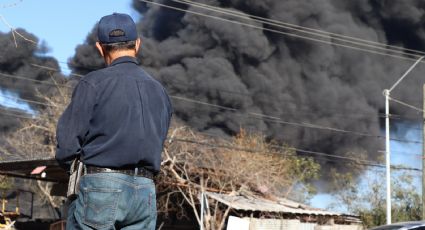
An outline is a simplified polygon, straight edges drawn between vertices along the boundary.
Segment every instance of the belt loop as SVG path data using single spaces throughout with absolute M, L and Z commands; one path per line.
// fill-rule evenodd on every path
M 134 172 L 134 176 L 138 176 L 138 174 L 139 168 L 137 167 L 135 167 Z

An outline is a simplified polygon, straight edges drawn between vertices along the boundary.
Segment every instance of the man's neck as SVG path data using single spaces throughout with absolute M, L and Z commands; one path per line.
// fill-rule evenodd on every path
M 118 58 L 126 56 L 133 57 L 137 56 L 136 55 L 135 50 L 119 50 L 121 51 L 116 51 L 106 56 L 105 57 L 105 61 L 108 66 L 115 60 Z

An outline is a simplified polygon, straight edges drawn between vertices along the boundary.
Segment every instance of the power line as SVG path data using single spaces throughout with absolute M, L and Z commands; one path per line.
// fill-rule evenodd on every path
M 391 154 L 396 153 L 399 155 L 406 155 L 417 158 L 422 158 L 423 156 L 422 154 L 410 152 L 399 151 L 395 150 L 391 150 Z M 385 150 L 380 150 L 377 152 L 384 153 L 385 153 Z
M 390 114 L 390 119 L 396 120 L 396 119 L 400 120 L 402 119 L 406 120 L 410 120 L 415 117 L 411 116 L 410 116 L 395 114 Z M 251 94 L 234 91 L 223 89 L 213 89 L 221 92 L 245 96 L 252 96 Z M 362 114 L 354 112 L 350 112 L 349 114 L 339 113 L 339 116 L 344 116 L 345 118 L 348 116 L 356 117 L 361 116 L 371 116 L 368 114 Z M 51 71 L 55 71 L 59 72 L 60 70 L 45 66 L 32 64 L 34 65 L 33 66 L 45 69 Z M 189 86 L 196 86 L 193 84 L 186 83 L 175 81 L 174 80 L 170 82 L 173 84 L 177 84 Z M 387 116 L 383 113 L 378 114 L 380 118 L 384 118 Z M 330 108 L 326 110 L 330 110 L 339 111 L 337 108 Z M 27 80 L 28 78 L 23 77 L 19 77 L 17 78 L 22 78 L 22 80 Z M 66 87 L 71 88 L 70 86 L 64 85 L 57 85 Z M 75 74 L 74 75 L 76 76 L 83 77 L 83 75 Z M 307 114 L 313 114 L 313 112 L 304 112 Z M 288 102 L 297 103 L 297 102 L 288 100 Z M 41 84 L 43 84 L 43 81 L 40 81 Z M 204 87 L 205 89 L 209 89 L 210 88 Z M 297 113 L 301 113 L 298 110 Z M 14 76 L 10 76 L 8 77 L 12 77 Z M 332 114 L 335 115 L 335 113 Z
M 368 133 L 363 133 L 355 131 L 345 130 L 337 128 L 323 126 L 306 123 L 301 123 L 284 121 L 277 117 L 274 117 L 262 114 L 254 113 L 248 113 L 245 115 L 259 119 L 265 121 L 282 124 L 295 126 L 314 129 L 327 130 L 347 134 L 351 134 L 361 136 L 380 138 L 385 138 L 384 136 L 367 134 Z M 213 104 L 176 96 L 169 96 L 172 98 L 178 99 L 184 101 L 209 106 L 216 108 L 228 110 L 235 112 L 240 112 L 239 110 L 232 108 Z M 26 102 L 35 104 L 48 106 L 53 107 L 57 107 L 57 106 L 41 102 L 23 99 L 15 97 L 6 96 L 2 95 L 2 97 Z M 392 138 L 390 139 L 394 141 L 412 143 L 419 144 L 423 143 L 420 141 L 415 141 Z
M 179 85 L 193 87 L 195 88 L 189 88 L 189 90 L 200 90 L 198 89 L 212 90 L 225 93 L 230 94 L 245 96 L 243 99 L 251 99 L 255 96 L 253 94 L 234 91 L 218 88 L 212 88 L 204 87 L 194 84 L 184 83 L 180 81 L 174 80 L 176 79 L 172 79 L 166 83 L 174 85 Z M 326 111 L 332 110 L 332 116 L 338 116 L 346 118 L 350 117 L 353 119 L 360 119 L 364 117 L 370 117 L 372 114 L 360 113 L 357 111 L 351 111 L 343 110 L 347 113 L 339 112 L 342 110 L 335 107 L 326 107 Z M 415 116 L 410 116 L 395 114 L 390 114 L 390 119 L 395 120 L 411 120 L 415 118 L 420 119 Z M 310 115 L 314 114 L 317 115 L 317 112 L 311 112 L 311 110 L 303 108 L 298 108 L 296 112 L 305 114 Z M 298 105 L 303 105 L 293 100 L 278 100 L 281 102 L 286 102 L 295 103 Z M 378 113 L 379 118 L 386 118 L 386 113 Z M 299 111 L 303 109 L 305 111 Z
M 378 42 L 368 40 L 340 34 L 328 32 L 329 31 L 320 30 L 289 23 L 249 14 L 246 13 L 224 8 L 212 6 L 207 4 L 200 3 L 189 0 L 172 0 L 172 1 L 186 4 L 192 6 L 214 11 L 220 13 L 238 17 L 249 20 L 255 20 L 255 21 L 271 25 L 278 26 L 289 29 L 298 29 L 298 31 L 306 33 L 310 33 L 314 35 L 320 34 L 332 39 L 339 38 L 344 38 L 340 40 L 348 42 L 351 41 L 355 41 L 357 42 L 352 44 L 364 45 L 367 44 L 372 44 L 372 48 L 376 47 L 380 47 L 393 49 L 403 51 L 411 52 L 418 55 L 418 57 L 425 55 L 425 52 L 417 50 L 410 49 L 402 47 L 390 45 Z
M 195 15 L 207 17 L 222 21 L 240 25 L 257 29 L 264 31 L 267 31 L 275 33 L 303 39 L 317 42 L 325 44 L 338 46 L 341 47 L 348 48 L 369 53 L 375 54 L 392 57 L 400 59 L 409 60 L 416 60 L 416 55 L 410 54 L 404 54 L 410 56 L 415 56 L 413 57 L 407 57 L 400 55 L 390 54 L 369 49 L 357 47 L 352 46 L 319 39 L 296 34 L 288 32 L 284 32 L 279 30 L 267 28 L 262 27 L 245 23 L 224 18 L 216 16 L 205 14 L 199 12 L 187 10 L 180 8 L 167 5 L 151 1 L 152 0 L 138 0 L 148 3 L 175 10 L 183 12 L 190 13 Z M 387 49 L 388 52 L 392 50 Z
M 370 161 L 356 159 L 347 157 L 328 154 L 320 152 L 313 151 L 296 148 L 285 147 L 281 146 L 274 145 L 271 147 L 283 148 L 288 150 L 292 150 L 296 151 L 300 153 L 314 154 L 319 156 L 331 157 L 346 160 L 354 160 L 357 162 L 366 162 L 366 165 L 371 166 L 384 167 L 382 164 L 381 166 L 374 164 L 370 164 Z M 198 101 L 191 99 L 174 96 L 170 96 L 173 98 L 191 102 L 195 102 L 203 105 L 212 106 L 216 108 L 230 110 L 238 113 L 237 109 L 227 107 L 204 102 Z M 3 95 L 3 97 L 11 99 L 19 100 L 31 103 L 44 105 L 56 107 L 56 106 L 36 101 L 21 99 L 21 98 L 6 96 Z M 323 127 L 310 124 L 306 127 L 302 123 L 303 127 L 314 128 L 312 127 L 319 128 L 317 127 L 323 128 L 327 128 L 333 131 L 344 132 L 349 132 L 355 134 L 361 134 L 361 133 L 332 128 L 327 127 Z M 0 111 L 0 114 L 11 116 L 19 118 L 30 119 L 38 119 L 36 118 L 10 113 Z M 276 119 L 280 120 L 281 119 L 276 117 L 260 114 L 252 114 L 257 116 L 261 116 L 268 119 Z M 295 125 L 298 123 L 288 122 L 284 123 L 287 124 Z M 219 146 L 215 145 L 215 147 L 224 147 L 228 148 L 228 146 Z M 398 141 L 402 141 L 403 140 L 394 139 Z M 402 167 L 397 169 L 403 169 Z M 378 135 L 374 137 L 379 137 Z M 27 78 L 24 79 L 28 80 Z M 206 143 L 201 143 L 204 144 Z
M 21 115 L 10 113 L 5 113 L 7 112 L 0 111 L 0 114 L 3 115 L 12 117 L 17 118 L 26 119 L 33 120 L 37 120 L 37 118 L 35 118 L 27 116 Z
M 248 112 L 247 116 L 269 122 L 306 128 L 326 130 L 331 131 L 348 134 L 351 134 L 368 137 L 383 138 L 383 136 L 377 135 L 373 135 L 366 133 L 330 127 L 323 126 L 309 123 L 301 123 L 285 121 L 278 117 L 257 113 Z M 192 99 L 176 96 L 171 95 L 170 97 L 178 100 L 212 107 L 225 110 L 242 113 L 242 111 L 234 108 L 218 105 L 213 104 Z M 57 107 L 57 106 L 37 101 L 23 99 L 16 97 L 4 96 L 2 97 L 22 101 L 34 104 L 43 105 L 53 107 Z M 21 76 L 17 76 L 8 74 L 0 73 L 0 76 L 5 75 L 10 78 L 10 77 L 19 79 L 24 80 L 35 81 L 43 84 L 48 83 L 53 85 L 58 86 L 57 84 L 36 80 L 26 78 Z M 415 143 L 419 144 L 423 142 L 417 141 L 411 141 L 392 138 L 391 140 L 402 142 Z M 64 85 L 58 85 L 60 86 L 71 87 Z
M 37 120 L 38 118 L 27 116 L 26 115 L 13 113 L 13 112 L 7 109 L 1 108 L 0 109 L 0 114 L 13 117 L 26 119 Z
M 346 160 L 350 161 L 350 163 L 372 167 L 385 168 L 386 166 L 377 162 L 370 161 L 341 156 L 319 152 L 313 151 L 304 150 L 290 147 L 286 147 L 280 146 L 282 149 L 292 151 L 298 151 L 302 153 L 310 154 L 321 157 L 326 156 L 326 157 L 335 158 L 341 160 Z M 266 153 L 283 154 L 278 152 L 267 152 L 256 149 L 251 149 L 232 146 L 226 145 L 213 144 L 206 142 L 199 141 L 191 139 L 172 138 L 168 138 L 168 140 L 173 141 L 188 143 L 206 146 L 214 148 L 220 148 L 255 153 Z M 421 169 L 408 167 L 395 166 L 391 166 L 392 169 L 398 170 L 421 171 Z M 325 159 L 328 161 L 333 161 L 330 159 Z M 334 161 L 340 163 L 342 161 Z M 312 157 L 314 156 L 309 156 Z
M 8 101 L 4 101 L 0 103 L 0 110 L 5 110 L 9 112 L 13 112 L 24 113 L 28 113 L 25 110 L 18 106 L 22 106 L 19 104 L 17 104 L 13 102 Z
M 213 89 L 221 92 L 245 96 L 252 96 L 251 94 L 234 91 L 223 89 Z M 408 116 L 396 114 L 390 114 L 390 119 L 399 119 L 406 118 L 409 120 L 414 117 L 412 116 Z M 60 70 L 45 66 L 34 64 L 30 64 L 34 66 L 51 71 L 53 71 L 60 72 Z M 34 80 L 23 77 L 16 77 L 14 78 L 25 80 L 36 81 L 42 84 L 53 84 L 48 82 L 44 83 L 44 81 Z M 340 113 L 340 115 L 345 117 L 350 116 L 355 116 L 360 115 L 365 116 L 365 117 L 370 115 L 368 114 L 352 114 L 354 113 L 346 114 Z M 189 86 L 196 86 L 193 84 L 191 84 L 175 81 L 174 80 L 170 83 L 175 84 L 177 84 Z M 385 118 L 387 116 L 383 113 L 379 113 L 379 117 L 381 118 Z M 73 76 L 84 77 L 83 75 L 77 74 L 69 74 Z M 70 86 L 64 85 L 58 85 L 61 86 L 72 88 Z M 66 62 L 61 62 L 59 63 L 63 63 L 67 64 Z M 10 77 L 14 77 L 11 75 L 7 76 Z M 204 87 L 205 89 L 209 89 L 210 88 Z M 334 108 L 336 112 L 338 110 Z M 294 102 L 296 101 L 292 101 L 290 102 Z M 311 112 L 308 114 L 312 114 Z
M 6 102 L 2 102 L 1 104 L 0 102 L 0 110 L 2 110 L 7 113 L 14 114 L 19 113 L 16 115 L 27 114 L 28 116 L 24 115 L 24 118 L 30 118 L 36 120 L 38 120 L 44 117 L 45 118 L 56 118 L 58 117 L 52 114 L 36 114 L 36 116 L 30 116 L 29 115 L 28 112 L 22 109 L 16 108 L 16 106 L 17 105 Z M 7 107 L 11 109 L 4 108 Z
M 61 63 L 66 64 L 71 67 L 71 68 L 67 67 L 66 68 L 70 70 L 72 70 L 72 69 L 72 67 L 77 68 L 82 68 L 86 70 L 98 70 L 99 68 L 99 66 L 91 66 L 83 65 L 85 66 L 80 65 L 76 65 L 72 63 L 68 62 L 58 62 Z
M 251 152 L 252 153 L 266 153 L 283 154 L 279 152 L 264 151 L 257 149 L 238 147 L 227 145 L 212 144 L 207 142 L 190 139 L 173 138 L 169 138 L 168 140 L 182 142 L 190 143 L 195 144 L 202 145 L 215 148 L 221 148 L 239 151 Z M 366 163 L 370 164 L 375 163 L 367 160 L 356 159 L 348 157 L 341 156 L 312 151 L 304 150 L 291 147 L 286 147 L 274 145 L 273 147 L 288 151 L 296 151 L 298 152 L 311 154 L 319 156 L 323 156 L 340 159 Z M 291 154 L 284 154 L 290 156 L 294 156 Z
M 1 72 L 0 71 L 0 76 L 3 77 L 17 79 L 22 80 L 29 81 L 41 84 L 49 85 L 54 86 L 59 86 L 70 87 L 65 85 L 60 85 L 53 83 L 45 81 L 32 79 L 21 76 L 9 74 Z
M 419 112 L 424 113 L 424 110 L 417 107 L 409 104 L 405 102 L 389 97 L 389 100 L 393 101 L 404 106 L 414 110 L 419 111 Z
M 326 130 L 340 133 L 357 135 L 360 136 L 378 138 L 383 139 L 386 137 L 379 135 L 374 135 L 366 133 L 348 130 L 341 129 L 337 128 L 318 125 L 313 124 L 304 122 L 305 123 L 293 122 L 285 121 L 278 117 L 271 116 L 263 114 L 257 113 L 244 113 L 237 109 L 233 108 L 200 101 L 192 99 L 182 97 L 178 96 L 171 96 L 170 97 L 178 100 L 190 103 L 202 105 L 219 109 L 242 113 L 242 115 L 269 122 L 281 124 L 294 126 L 312 129 Z M 422 141 L 414 141 L 391 138 L 391 140 L 410 143 L 422 144 Z
M 42 102 L 30 100 L 24 99 L 17 97 L 12 96 L 0 95 L 0 97 L 6 98 L 8 99 L 21 101 L 33 104 L 42 105 L 52 107 L 58 107 L 58 106 L 50 104 L 49 104 Z
M 380 138 L 384 138 L 383 136 L 375 135 L 353 131 L 346 130 L 335 128 L 306 123 L 302 123 L 283 121 L 281 118 L 262 114 L 254 113 L 248 113 L 248 116 L 265 121 L 282 124 L 289 125 L 298 126 L 306 128 L 311 128 L 327 130 L 337 132 L 346 133 L 363 136 Z M 171 97 L 179 100 L 203 105 L 231 111 L 236 112 L 242 112 L 237 109 L 219 105 L 209 103 L 191 99 L 181 97 L 177 96 L 171 96 Z M 59 85 L 43 81 L 26 78 L 21 76 L 17 76 L 8 74 L 0 73 L 1 76 L 5 76 L 10 78 L 14 78 L 36 82 L 46 84 L 58 86 Z M 37 101 L 21 99 L 16 97 L 12 97 L 4 96 L 5 98 L 14 99 L 30 103 L 49 106 L 56 107 L 56 106 Z M 419 144 L 423 142 L 418 141 L 411 141 L 392 138 L 391 140 L 402 142 L 416 143 Z M 48 67 L 52 71 L 57 71 L 59 70 Z M 60 86 L 70 87 L 71 86 L 61 85 Z M 38 65 L 37 67 L 46 67 Z
M 221 135 L 204 131 L 203 131 L 199 133 L 203 134 L 201 135 L 207 136 L 211 138 L 217 138 L 223 140 L 229 141 L 233 140 L 229 137 L 225 137 Z M 399 151 L 395 150 L 391 150 L 392 153 L 396 153 L 413 156 L 417 157 L 421 157 L 424 155 L 420 154 L 415 154 L 415 153 Z M 379 150 L 376 152 L 381 153 L 385 153 L 385 150 Z M 273 147 L 280 147 L 283 145 L 270 145 Z M 289 148 L 291 147 L 286 147 L 285 145 L 285 148 Z M 299 147 L 297 149 L 301 150 Z M 257 131 L 259 130 L 254 130 Z
M 345 160 L 352 161 L 351 163 L 362 165 L 382 168 L 386 167 L 376 162 L 348 157 L 341 156 L 319 152 L 290 147 L 286 147 L 277 145 L 271 145 L 271 147 L 289 151 L 295 151 L 299 153 L 303 153 L 310 154 L 320 157 L 328 157 L 337 159 L 341 160 Z M 277 152 L 266 152 L 256 149 L 250 149 L 232 146 L 227 145 L 223 145 L 211 144 L 206 142 L 202 142 L 191 139 L 168 138 L 168 140 L 180 142 L 184 142 L 212 147 L 217 148 L 222 148 L 234 150 L 241 151 L 256 153 L 279 153 Z M 23 116 L 16 114 L 10 113 L 6 113 L 0 110 L 0 114 L 14 117 L 34 120 L 38 120 L 38 118 Z M 422 171 L 420 169 L 407 167 L 392 166 L 392 169 L 403 170 Z M 328 161 L 332 161 L 333 160 L 325 159 Z
M 50 67 L 36 64 L 32 63 L 31 64 L 32 66 L 47 70 L 58 72 L 60 72 L 60 70 Z M 71 72 L 70 76 L 76 76 L 81 78 L 82 76 L 83 78 L 83 75 L 72 73 Z
M 187 0 L 172 0 L 172 1 L 212 11 L 248 20 L 259 22 L 267 25 L 274 26 L 311 35 L 324 38 L 345 42 L 350 44 L 362 46 L 376 49 L 381 50 L 395 52 L 393 53 L 405 54 L 405 51 L 409 52 L 413 52 L 415 54 L 408 54 L 410 55 L 419 57 L 424 55 L 425 53 L 421 51 L 414 50 L 403 48 L 404 47 L 392 46 L 377 42 L 352 37 L 310 28 L 296 25 L 266 18 L 239 12 L 218 7 L 211 6 L 207 4 L 197 3 Z

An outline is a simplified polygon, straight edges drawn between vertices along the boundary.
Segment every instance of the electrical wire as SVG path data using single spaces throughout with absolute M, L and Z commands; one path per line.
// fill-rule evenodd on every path
M 311 154 L 319 157 L 327 157 L 342 160 L 347 160 L 351 163 L 362 165 L 369 166 L 384 168 L 385 166 L 380 164 L 376 162 L 348 157 L 341 156 L 319 152 L 290 147 L 286 147 L 277 145 L 272 145 L 271 147 L 289 151 L 295 151 L 299 153 Z M 266 152 L 256 149 L 250 149 L 237 147 L 226 145 L 220 145 L 203 142 L 198 141 L 190 139 L 168 138 L 168 140 L 173 141 L 190 143 L 195 144 L 202 145 L 215 148 L 223 148 L 233 150 L 249 152 L 254 153 L 278 153 L 276 152 Z M 36 120 L 40 118 L 29 117 L 11 113 L 6 113 L 0 110 L 0 114 L 1 114 L 18 118 Z M 400 170 L 405 170 L 422 171 L 416 168 L 404 167 L 392 166 L 393 169 Z M 328 161 L 333 161 L 329 159 L 325 159 Z M 342 163 L 339 160 L 338 163 Z M 313 156 L 308 156 L 311 157 Z
M 314 124 L 304 122 L 302 123 L 285 121 L 278 117 L 257 113 L 253 113 L 249 112 L 245 115 L 268 122 L 276 123 L 280 124 L 296 126 L 306 128 L 325 130 L 342 133 L 368 137 L 381 138 L 385 138 L 385 137 L 366 133 L 348 130 L 341 129 L 332 127 L 328 127 Z M 230 111 L 242 113 L 242 111 L 234 108 L 218 105 L 213 104 L 192 99 L 176 96 L 171 95 L 170 97 L 178 100 L 202 105 Z M 53 107 L 57 107 L 57 106 L 37 101 L 22 99 L 17 97 L 3 96 L 5 98 L 22 101 L 34 104 L 43 105 Z M 16 76 L 8 74 L 0 73 L 0 76 L 6 75 L 8 77 L 12 77 L 23 80 L 35 81 L 36 82 L 43 83 L 43 81 L 36 80 L 30 79 L 20 76 Z M 417 141 L 411 141 L 393 138 L 391 140 L 402 142 L 421 144 L 423 142 Z M 62 86 L 71 87 L 64 85 L 59 85 Z M 56 86 L 58 84 L 52 84 Z
M 348 130 L 341 129 L 332 127 L 322 126 L 304 122 L 302 123 L 285 121 L 278 117 L 271 116 L 263 114 L 257 113 L 244 113 L 237 109 L 220 105 L 209 103 L 187 98 L 176 96 L 171 95 L 170 98 L 176 99 L 182 101 L 206 106 L 218 109 L 221 109 L 234 112 L 238 112 L 242 114 L 242 116 L 250 117 L 264 121 L 269 122 L 286 125 L 288 125 L 306 128 L 324 130 L 331 131 L 339 133 L 350 134 L 360 136 L 377 138 L 382 139 L 386 137 L 379 135 L 374 135 L 366 133 Z M 394 138 L 390 138 L 391 140 L 401 142 L 420 144 L 424 142 L 418 141 L 405 140 Z
M 177 81 L 173 79 L 167 82 L 173 85 L 179 85 L 193 87 L 187 90 L 212 90 L 228 94 L 233 94 L 235 95 L 246 96 L 242 99 L 252 99 L 253 95 L 248 93 L 244 93 L 225 89 L 204 87 L 193 84 L 185 83 Z M 358 111 L 351 111 L 343 110 L 348 113 L 343 113 L 339 112 L 341 109 L 331 107 L 327 107 L 325 111 L 334 111 L 331 116 L 338 116 L 346 118 L 349 117 L 353 119 L 360 119 L 366 117 L 370 117 L 371 114 L 362 113 L 358 113 Z M 408 120 L 410 121 L 414 119 L 421 119 L 416 116 L 411 116 L 395 114 L 390 114 L 390 119 L 395 120 Z M 302 108 L 297 108 L 297 113 L 302 114 L 311 115 L 315 113 L 308 109 Z M 282 102 L 296 103 L 298 105 L 302 105 L 293 100 L 278 100 Z M 379 118 L 386 118 L 386 113 L 378 113 Z
M 225 137 L 222 135 L 217 134 L 208 132 L 209 131 L 203 131 L 199 133 L 210 138 L 217 138 L 221 140 L 224 140 L 229 142 L 233 139 L 229 137 Z M 409 152 L 399 151 L 395 150 L 391 150 L 391 153 L 396 153 L 418 157 L 423 157 L 423 155 Z M 286 148 L 290 148 L 290 147 L 279 145 L 271 145 L 269 146 L 281 148 L 280 147 Z M 380 153 L 384 153 L 387 151 L 383 150 L 379 150 L 376 152 Z M 255 130 L 254 128 L 254 131 L 258 131 L 260 130 Z M 299 149 L 301 148 L 296 148 Z M 260 132 L 261 134 L 261 131 Z
M 247 93 L 245 93 L 223 89 L 213 89 L 220 92 L 239 95 L 246 96 L 252 96 L 251 94 Z M 390 119 L 398 119 L 405 118 L 409 120 L 410 120 L 417 117 L 395 114 L 390 114 Z M 35 81 L 39 83 L 43 84 L 56 85 L 51 83 L 42 81 L 29 79 L 24 77 L 13 77 L 13 75 L 4 74 L 9 76 L 6 77 L 8 77 L 15 78 L 24 80 Z M 34 64 L 30 64 L 32 65 L 36 67 L 37 67 L 51 71 L 60 72 L 60 70 L 45 66 Z M 346 117 L 349 115 L 352 116 L 369 116 L 369 114 L 342 114 L 342 113 L 339 115 Z M 190 84 L 181 82 L 173 81 L 170 83 L 175 84 L 189 86 L 195 86 L 194 84 Z M 379 117 L 382 118 L 386 118 L 386 115 L 383 113 L 379 113 Z M 69 74 L 71 75 L 80 77 L 84 77 L 83 75 L 77 74 Z M 70 88 L 72 88 L 70 86 L 66 85 L 58 85 Z M 209 89 L 206 86 L 205 89 Z M 306 112 L 310 114 L 312 113 L 310 112 Z M 67 63 L 65 62 L 60 62 L 63 63 Z M 0 73 L 1 76 L 3 74 L 1 73 Z M 335 114 L 334 112 L 333 115 Z
M 27 119 L 35 120 L 39 119 L 39 118 L 27 116 L 22 114 L 19 114 L 15 113 L 8 109 L 2 108 L 0 106 L 0 114 L 13 117 Z
M 422 158 L 423 156 L 423 154 L 420 154 L 411 152 L 399 151 L 395 150 L 391 150 L 391 154 L 396 153 L 399 155 L 406 155 L 417 158 Z M 380 150 L 377 152 L 382 153 L 386 153 L 386 151 L 384 150 Z
M 2 115 L 9 116 L 11 117 L 24 119 L 37 120 L 37 118 L 30 117 L 22 115 L 15 114 L 11 113 L 7 113 L 7 112 L 0 111 L 1 116 Z
M 386 166 L 377 162 L 370 161 L 353 158 L 341 156 L 334 155 L 320 152 L 304 150 L 290 147 L 288 148 L 281 146 L 283 148 L 290 151 L 298 151 L 304 153 L 311 154 L 317 156 L 324 156 L 332 158 L 336 158 L 340 160 L 346 160 L 353 164 L 368 166 L 381 168 L 385 168 Z M 260 150 L 244 148 L 237 147 L 226 145 L 211 144 L 211 143 L 199 141 L 191 139 L 172 138 L 168 138 L 169 141 L 174 141 L 195 144 L 215 148 L 229 149 L 232 150 L 249 152 L 254 153 L 268 153 L 281 154 L 283 153 L 271 152 L 265 152 Z M 407 167 L 395 166 L 391 166 L 392 169 L 398 170 L 419 171 L 423 171 L 418 168 Z M 335 161 L 333 162 L 341 163 L 341 161 Z M 333 161 L 330 159 L 325 159 L 328 161 Z
M 54 68 L 45 66 L 32 63 L 29 65 L 35 66 L 33 67 L 38 67 L 42 69 L 48 70 L 56 72 L 60 72 L 60 71 Z M 76 76 L 81 78 L 82 76 L 83 78 L 83 75 L 72 73 L 71 72 L 70 76 Z
M 411 57 L 407 57 L 399 55 L 390 54 L 369 49 L 357 47 L 352 46 L 319 39 L 291 33 L 287 32 L 280 31 L 275 29 L 265 28 L 261 26 L 253 25 L 220 17 L 201 13 L 199 12 L 187 10 L 177 7 L 170 6 L 165 4 L 154 2 L 150 0 L 138 0 L 140 1 L 153 4 L 158 6 L 175 10 L 192 14 L 200 16 L 207 17 L 222 21 L 240 25 L 252 28 L 275 33 L 303 39 L 317 42 L 329 45 L 333 45 L 337 46 L 365 52 L 375 54 L 401 59 L 408 60 L 416 60 L 416 58 Z M 417 57 L 417 55 L 406 54 L 404 55 L 411 56 Z M 391 50 L 386 50 L 389 51 Z
M 36 83 L 48 85 L 55 86 L 57 86 L 57 84 L 45 81 L 32 79 L 21 76 L 9 74 L 1 72 L 0 73 L 0 77 L 3 77 L 17 79 L 21 80 L 30 81 Z M 68 87 L 70 87 L 65 85 L 60 85 L 58 86 Z
M 25 111 L 20 109 L 16 109 L 15 105 L 6 102 L 5 104 L 4 102 L 0 104 L 0 111 L 2 111 L 6 113 L 9 113 L 13 115 L 15 114 L 19 115 L 23 114 L 27 114 L 28 116 L 24 115 L 21 116 L 25 116 L 23 118 L 33 119 L 34 120 L 38 120 L 42 118 L 57 118 L 55 115 L 51 114 L 37 114 L 33 116 L 29 116 L 30 115 Z M 11 109 L 3 108 L 6 107 L 10 108 Z M 2 107 L 3 106 L 5 107 Z
M 8 99 L 21 101 L 29 103 L 38 105 L 42 105 L 52 107 L 58 107 L 58 106 L 50 104 L 49 104 L 42 102 L 30 100 L 24 99 L 17 97 L 12 96 L 0 95 L 0 97 L 6 98 Z
M 423 113 L 425 113 L 424 110 L 417 107 L 409 104 L 405 102 L 395 99 L 391 97 L 388 98 L 390 99 L 388 100 L 393 101 L 404 106 L 417 111 Z
M 411 119 L 416 118 L 418 117 L 396 114 L 390 114 L 390 119 L 397 120 L 413 120 Z M 252 96 L 251 94 L 247 93 L 245 93 L 223 89 L 213 89 L 220 92 L 238 95 L 247 96 Z M 355 111 L 354 111 L 349 114 L 341 113 L 339 113 L 339 115 L 345 117 L 349 116 L 351 117 L 355 117 L 364 116 L 362 117 L 370 116 L 370 114 L 353 114 L 357 112 Z M 60 72 L 60 70 L 40 65 L 33 65 L 33 66 L 45 69 L 51 71 L 55 71 Z M 193 84 L 191 84 L 180 82 L 174 80 L 170 83 L 175 84 L 189 86 L 196 86 Z M 380 113 L 378 114 L 380 118 L 386 118 L 386 116 L 384 113 Z M 337 108 L 329 108 L 326 110 L 330 110 L 339 111 Z M 296 103 L 299 104 L 298 102 L 287 100 L 286 102 Z M 23 77 L 19 77 L 23 80 L 27 80 L 28 78 Z M 64 85 L 58 85 L 61 86 L 72 88 L 70 86 Z M 75 76 L 83 77 L 83 75 L 75 74 Z M 311 112 L 304 112 L 307 114 L 314 114 Z M 43 81 L 38 82 L 42 84 L 43 84 Z M 205 89 L 209 89 L 206 86 Z M 335 115 L 335 112 L 331 114 Z M 285 100 L 280 100 L 283 101 Z
M 195 144 L 202 145 L 215 148 L 219 148 L 248 152 L 253 153 L 284 154 L 290 156 L 295 156 L 292 154 L 269 151 L 264 151 L 257 149 L 237 147 L 229 145 L 224 145 L 214 144 L 203 141 L 199 141 L 191 139 L 171 138 L 167 139 L 170 141 L 174 141 L 190 143 Z M 304 150 L 291 147 L 286 147 L 274 145 L 275 146 L 272 147 L 281 149 L 287 151 L 295 151 L 301 153 L 305 153 L 314 155 L 318 156 L 322 156 L 339 159 L 352 161 L 354 162 L 368 164 L 378 164 L 378 163 L 366 160 L 358 159 L 347 157 L 330 154 L 320 152 Z
M 288 125 L 306 128 L 324 130 L 330 131 L 347 134 L 351 134 L 361 136 L 378 138 L 382 139 L 385 138 L 384 136 L 376 135 L 360 132 L 324 126 L 309 123 L 303 122 L 305 123 L 291 122 L 282 120 L 281 118 L 267 115 L 258 113 L 251 113 L 249 112 L 244 115 L 246 116 L 265 121 L 279 124 Z M 241 111 L 237 109 L 229 107 L 218 105 L 213 104 L 192 99 L 182 97 L 170 95 L 170 98 L 178 99 L 178 100 L 207 106 L 230 111 L 237 112 L 241 113 Z M 24 99 L 3 95 L 1 97 L 13 100 L 17 100 L 25 102 L 34 104 L 47 106 L 52 107 L 58 107 L 55 105 L 49 104 L 42 102 Z M 404 139 L 391 138 L 391 140 L 401 142 L 420 144 L 424 143 L 420 141 L 402 140 Z
M 172 0 L 172 1 L 200 8 L 205 9 L 227 15 L 261 23 L 268 25 L 286 29 L 324 38 L 344 42 L 351 44 L 356 45 L 372 48 L 380 50 L 389 51 L 400 54 L 406 54 L 406 52 L 414 52 L 414 54 L 408 54 L 410 55 L 419 57 L 425 55 L 425 53 L 421 51 L 412 50 L 401 47 L 395 46 L 391 46 L 381 43 L 342 35 L 334 33 L 330 33 L 325 31 L 313 29 L 305 27 L 279 21 L 242 13 L 236 11 L 223 9 L 223 8 L 211 6 L 209 5 L 186 0 Z
M 351 160 L 362 163 L 369 166 L 373 166 L 386 167 L 383 165 L 371 164 L 370 161 L 363 160 L 340 156 L 313 151 L 296 148 L 273 145 L 272 147 L 279 148 L 283 148 L 283 149 L 296 151 L 300 153 L 313 154 L 317 156 L 331 157 L 339 159 L 347 160 Z M 170 97 L 178 99 L 188 102 L 195 102 L 203 105 L 212 106 L 216 108 L 230 110 L 235 112 L 239 110 L 227 107 L 204 102 L 198 101 L 191 99 L 181 97 L 173 96 Z M 56 107 L 56 106 L 36 101 L 21 99 L 22 98 L 13 97 L 2 95 L 5 99 L 6 98 L 23 101 L 30 103 Z M 4 112 L 0 111 L 0 114 L 19 118 L 30 119 L 38 119 L 32 117 L 24 116 L 16 114 Z M 281 119 L 276 117 L 259 114 L 252 114 L 258 116 L 264 116 L 264 118 L 273 119 Z M 329 127 L 322 127 L 315 125 L 310 124 L 304 127 L 327 128 L 329 129 Z M 330 130 L 334 131 L 343 132 L 349 132 L 345 130 L 330 128 Z M 214 147 L 228 148 L 230 146 L 219 146 L 215 145 Z M 295 125 L 298 123 L 286 122 L 284 123 L 287 124 Z M 361 134 L 356 132 L 352 132 L 350 133 L 354 133 Z M 202 144 L 206 145 L 206 143 L 197 143 Z M 397 139 L 396 139 L 398 141 L 402 141 Z M 238 150 L 244 150 L 240 149 Z
M 359 38 L 345 35 L 339 34 L 317 29 L 301 26 L 294 24 L 272 19 L 261 17 L 243 12 L 223 8 L 201 3 L 196 2 L 189 0 L 171 0 L 175 2 L 184 3 L 188 5 L 197 7 L 233 16 L 237 15 L 239 17 L 250 20 L 254 20 L 262 23 L 271 23 L 268 25 L 282 26 L 280 27 L 291 29 L 299 29 L 300 32 L 309 32 L 314 35 L 318 34 L 325 35 L 329 38 L 338 38 L 349 39 L 344 41 L 356 41 L 361 43 L 353 43 L 356 44 L 362 45 L 367 44 L 372 44 L 372 48 L 376 47 L 380 47 L 393 49 L 398 50 L 405 52 L 411 52 L 418 55 L 418 57 L 425 55 L 425 52 L 417 50 L 396 46 L 386 44 L 382 43 Z

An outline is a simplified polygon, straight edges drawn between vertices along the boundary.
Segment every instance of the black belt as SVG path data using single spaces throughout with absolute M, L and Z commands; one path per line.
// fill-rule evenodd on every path
M 121 173 L 132 176 L 136 176 L 145 177 L 153 180 L 154 178 L 154 174 L 150 171 L 146 169 L 143 167 L 137 167 L 133 169 L 114 169 L 102 167 L 90 166 L 86 166 L 86 172 L 87 174 L 100 173 Z

